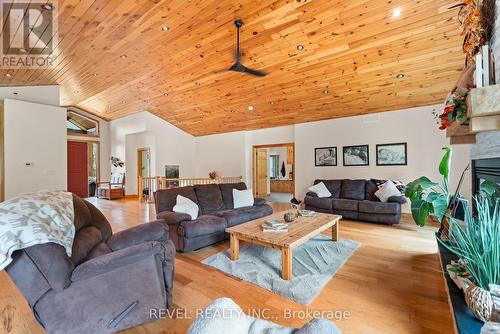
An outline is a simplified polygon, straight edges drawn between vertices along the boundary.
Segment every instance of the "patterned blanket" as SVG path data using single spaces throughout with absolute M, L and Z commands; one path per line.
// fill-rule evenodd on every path
M 64 247 L 68 256 L 71 256 L 73 240 L 75 234 L 73 200 L 71 193 L 62 191 L 40 191 L 36 192 L 24 194 L 10 199 L 0 204 L 0 271 L 9 265 L 12 260 L 11 256 L 14 251 L 30 247 L 39 244 L 47 243 L 51 242 L 56 243 Z

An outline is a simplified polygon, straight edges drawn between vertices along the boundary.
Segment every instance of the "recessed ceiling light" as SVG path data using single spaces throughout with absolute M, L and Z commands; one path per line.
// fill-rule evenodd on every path
M 12 74 L 8 73 L 6 73 L 5 76 L 8 77 L 12 77 Z
M 98 76 L 98 73 L 93 73 L 93 76 Z
M 166 92 L 163 93 L 164 96 L 168 96 L 168 93 Z
M 304 50 L 304 45 L 299 44 L 298 46 L 297 44 L 297 50 Z
M 397 73 L 396 78 L 401 79 L 405 77 L 405 74 L 401 73 L 399 74 L 398 75 Z
M 397 8 L 393 10 L 393 18 L 396 18 L 400 16 L 401 14 L 401 9 L 399 8 Z
M 127 55 L 123 54 L 124 55 L 120 55 L 121 58 L 127 58 Z
M 276 103 L 272 101 L 271 100 L 270 104 L 273 105 Z
M 162 31 L 168 31 L 169 30 L 168 26 L 164 26 L 160 29 L 162 29 Z
M 323 93 L 324 95 L 325 93 L 325 95 L 329 93 L 329 91 L 328 90 L 324 90 Z
M 202 84 L 199 82 L 194 83 L 197 85 L 195 86 L 200 86 Z
M 253 105 L 249 105 L 248 107 L 248 111 L 253 111 L 254 110 L 254 106 Z
M 41 8 L 48 11 L 52 11 L 54 8 L 55 7 L 51 4 L 47 3 L 48 4 L 44 4 L 40 7 L 43 7 Z

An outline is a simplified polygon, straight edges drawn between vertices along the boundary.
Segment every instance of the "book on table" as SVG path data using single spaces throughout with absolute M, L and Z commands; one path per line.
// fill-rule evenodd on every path
M 288 232 L 288 226 L 286 223 L 274 220 L 272 221 L 265 221 L 262 225 L 263 231 L 266 232 Z

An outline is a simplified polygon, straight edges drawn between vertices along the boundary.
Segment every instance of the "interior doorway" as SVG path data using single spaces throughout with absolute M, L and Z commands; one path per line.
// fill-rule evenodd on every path
M 96 186 L 100 176 L 99 158 L 100 154 L 99 142 L 95 141 L 72 140 L 67 142 L 67 175 L 68 191 L 73 193 L 82 198 L 94 197 L 96 192 Z
M 294 143 L 259 145 L 253 147 L 253 182 L 254 196 L 264 198 L 270 201 L 279 202 L 289 202 L 295 195 L 295 180 L 294 176 L 295 164 L 295 152 Z
M 138 148 L 137 151 L 137 164 L 138 186 L 138 194 L 142 194 L 148 196 L 150 190 L 147 182 L 141 181 L 144 177 L 151 177 L 151 163 L 150 148 Z

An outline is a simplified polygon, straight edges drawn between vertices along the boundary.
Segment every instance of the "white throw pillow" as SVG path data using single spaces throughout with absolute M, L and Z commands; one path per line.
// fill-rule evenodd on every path
M 180 195 L 177 195 L 176 200 L 176 204 L 173 208 L 173 211 L 177 213 L 182 213 L 187 214 L 191 216 L 192 220 L 195 220 L 198 216 L 199 208 L 197 204 L 188 198 L 184 197 Z
M 329 197 L 332 196 L 332 195 L 323 182 L 321 182 L 317 184 L 308 188 L 309 191 L 316 193 L 319 198 Z
M 389 180 L 389 181 L 385 182 L 375 193 L 375 195 L 379 198 L 381 202 L 387 202 L 390 197 L 395 196 L 401 196 L 401 192 L 398 190 L 393 182 Z
M 242 190 L 233 189 L 233 199 L 234 209 L 238 208 L 252 206 L 254 205 L 254 199 L 252 189 Z

